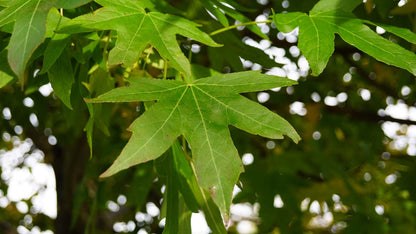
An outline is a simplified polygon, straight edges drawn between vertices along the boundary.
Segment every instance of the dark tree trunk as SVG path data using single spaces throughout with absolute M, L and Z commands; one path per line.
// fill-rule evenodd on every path
M 85 220 L 79 219 L 74 223 L 73 227 L 71 227 L 75 193 L 78 185 L 80 184 L 84 175 L 86 161 L 88 160 L 89 151 L 86 138 L 82 137 L 71 146 L 65 145 L 54 147 L 54 159 L 52 164 L 55 172 L 57 197 L 57 217 L 55 221 L 55 233 L 60 234 L 75 234 L 84 233 L 86 224 Z

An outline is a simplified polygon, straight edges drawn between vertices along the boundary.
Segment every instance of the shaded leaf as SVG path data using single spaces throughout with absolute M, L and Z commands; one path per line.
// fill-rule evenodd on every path
M 98 104 L 86 103 L 90 116 L 84 130 L 86 132 L 88 144 L 90 149 L 90 158 L 93 154 L 93 135 L 94 125 L 97 125 L 100 130 L 109 137 L 110 133 L 108 129 L 110 114 L 111 112 L 102 105 L 104 104 Z M 92 96 L 100 95 L 113 88 L 114 87 L 114 83 L 108 72 L 100 68 L 95 69 L 97 70 L 92 71 L 89 79 L 89 83 L 84 83 L 84 85 L 88 90 Z
M 277 64 L 262 50 L 248 45 L 244 43 L 237 37 L 231 32 L 223 32 L 212 37 L 217 41 L 225 46 L 217 49 L 213 47 L 208 48 L 208 56 L 210 57 L 211 67 L 221 70 L 226 66 L 230 66 L 234 71 L 243 71 L 244 69 L 240 57 L 247 60 L 254 61 L 259 64 L 263 67 L 270 68 L 275 67 Z
M 282 138 L 285 133 L 297 143 L 299 137 L 289 123 L 264 107 L 237 94 L 239 93 L 257 91 L 295 84 L 295 82 L 284 78 L 263 75 L 256 71 L 252 71 L 207 77 L 188 84 L 178 81 L 150 79 L 144 78 L 130 81 L 130 86 L 115 89 L 92 100 L 94 102 L 114 102 L 159 100 L 158 102 L 131 124 L 130 128 L 133 132 L 132 137 L 112 166 L 101 177 L 110 176 L 122 170 L 137 164 L 157 158 L 170 147 L 175 139 L 180 135 L 184 135 L 191 147 L 193 156 L 192 160 L 195 165 L 196 174 L 200 186 L 209 191 L 223 213 L 227 213 L 231 200 L 232 189 L 243 169 L 242 163 L 234 146 L 228 128 L 229 124 L 253 134 L 276 139 Z
M 85 0 L 64 1 L 62 0 L 19 0 L 13 2 L 6 8 L 0 11 L 0 27 L 15 21 L 14 28 L 9 45 L 8 60 L 12 69 L 18 76 L 20 78 L 22 77 L 27 63 L 31 55 L 44 39 L 46 32 L 46 23 L 49 10 L 55 7 L 60 8 L 73 8 L 89 2 Z
M 165 165 L 165 171 L 167 182 L 166 186 L 164 203 L 166 203 L 166 222 L 165 227 L 163 233 L 166 234 L 172 233 L 173 234 L 178 233 L 179 225 L 179 215 L 180 217 L 179 208 L 179 202 L 178 204 L 179 196 L 179 190 L 178 175 L 175 169 L 175 166 L 173 160 L 172 152 L 170 152 L 163 158 L 163 162 Z
M 68 108 L 72 109 L 71 102 L 71 92 L 72 86 L 74 82 L 74 77 L 72 65 L 68 49 L 66 51 L 62 53 L 60 57 L 56 60 L 55 64 L 49 69 L 48 74 L 49 80 L 53 89 L 55 93 L 62 101 Z
M 408 0 L 405 5 L 400 6 L 400 7 L 398 6 L 391 10 L 390 13 L 394 15 L 404 15 L 409 14 L 415 12 L 416 12 L 416 1 L 414 0 Z
M 247 17 L 235 9 L 249 11 L 251 10 L 242 6 L 231 1 L 224 2 L 223 0 L 222 2 L 215 0 L 202 0 L 201 2 L 207 10 L 209 10 L 218 20 L 221 24 L 225 27 L 229 26 L 229 21 L 225 15 L 229 16 L 240 23 L 250 22 L 251 20 Z M 267 35 L 264 34 L 257 25 L 247 25 L 246 27 L 253 32 L 264 39 L 268 39 Z M 239 7 L 234 7 L 237 6 Z
M 7 62 L 7 50 L 4 50 L 0 52 L 0 88 L 1 88 L 6 85 L 15 78 L 13 73 L 10 68 Z
M 172 150 L 174 159 L 175 166 L 178 173 L 181 187 L 181 193 L 187 206 L 190 210 L 194 211 L 195 202 L 203 210 L 208 225 L 214 233 L 226 233 L 225 227 L 224 227 L 220 211 L 219 211 L 218 207 L 214 202 L 208 192 L 199 186 L 194 172 L 194 168 L 193 164 L 189 165 L 181 148 L 177 140 L 172 146 Z
M 64 50 L 67 44 L 69 43 L 70 39 L 68 34 L 55 34 L 54 30 L 55 31 L 60 24 L 64 23 L 69 21 L 69 19 L 60 15 L 57 11 L 50 11 L 48 17 L 46 37 L 51 37 L 51 40 L 49 41 L 44 53 L 42 68 L 40 74 L 44 73 L 49 70 L 49 69 L 55 62 Z

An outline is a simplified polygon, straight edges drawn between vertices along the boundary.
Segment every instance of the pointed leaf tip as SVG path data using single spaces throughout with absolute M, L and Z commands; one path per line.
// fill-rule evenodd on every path
M 197 80 L 189 84 L 177 81 L 153 79 L 137 79 L 128 87 L 117 88 L 106 93 L 99 97 L 99 101 L 142 101 L 159 100 L 153 106 L 131 124 L 130 128 L 133 133 L 129 141 L 117 159 L 109 169 L 100 176 L 107 177 L 134 165 L 155 159 L 165 152 L 179 135 L 183 135 L 191 146 L 196 177 L 200 186 L 211 193 L 214 200 L 224 215 L 228 213 L 234 185 L 237 181 L 239 176 L 244 170 L 241 160 L 231 138 L 228 126 L 232 125 L 250 133 L 270 138 L 277 139 L 287 135 L 297 142 L 300 138 L 290 124 L 285 120 L 265 107 L 238 94 L 240 93 L 265 90 L 295 84 L 295 81 L 280 77 L 261 74 L 258 70 L 244 72 L 216 75 Z

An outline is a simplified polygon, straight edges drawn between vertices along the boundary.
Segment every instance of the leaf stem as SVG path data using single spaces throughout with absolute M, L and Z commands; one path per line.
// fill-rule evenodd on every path
M 168 68 L 167 61 L 165 58 L 164 63 L 164 70 L 163 79 L 166 80 L 167 78 L 167 70 Z
M 103 52 L 103 57 L 105 66 L 108 68 L 108 53 L 109 55 L 108 50 L 109 45 L 110 41 L 111 31 L 110 29 L 109 32 L 108 32 L 104 47 Z M 103 35 L 105 35 L 104 33 Z
M 186 141 L 186 140 L 184 136 L 182 136 L 182 146 L 185 158 L 186 158 L 189 163 L 191 159 L 190 158 L 187 153 L 186 146 L 187 148 Z
M 270 20 L 266 20 L 264 21 L 252 21 L 243 23 L 230 26 L 226 27 L 220 29 L 210 33 L 210 37 L 211 36 L 227 31 L 241 26 L 245 26 L 257 24 L 264 23 L 271 23 L 274 21 Z
M 152 44 L 149 48 L 149 52 L 147 53 L 143 63 L 142 68 L 143 72 L 145 70 L 147 61 L 150 56 L 151 53 L 153 49 L 153 48 Z

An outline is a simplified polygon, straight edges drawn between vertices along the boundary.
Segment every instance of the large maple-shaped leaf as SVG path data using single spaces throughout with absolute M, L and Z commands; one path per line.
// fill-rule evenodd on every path
M 46 30 L 46 24 L 48 13 L 52 8 L 75 8 L 92 0 L 74 0 L 70 1 L 66 0 L 17 0 L 9 2 L 11 4 L 0 12 L 0 27 L 9 23 L 15 21 L 14 28 L 9 44 L 8 51 L 8 61 L 13 71 L 20 77 L 22 77 L 27 63 L 31 55 L 34 51 L 42 42 L 45 38 Z
M 356 6 L 362 2 L 358 0 L 351 1 L 335 0 L 320 0 L 313 8 L 308 15 L 303 13 L 296 12 L 284 14 L 275 14 L 274 21 L 278 29 L 282 31 L 287 32 L 299 26 L 299 41 L 298 46 L 308 61 L 314 75 L 319 75 L 324 69 L 328 61 L 334 50 L 334 43 L 335 33 L 341 36 L 343 40 L 378 60 L 390 65 L 393 65 L 407 70 L 416 76 L 416 55 L 412 52 L 379 35 L 366 25 L 369 21 L 362 20 L 355 17 L 351 12 Z M 411 42 L 415 41 L 416 35 L 408 30 L 401 29 L 391 26 L 380 25 L 385 26 L 386 30 Z
M 187 76 L 191 75 L 190 65 L 187 59 L 182 52 L 176 39 L 177 34 L 185 36 L 211 46 L 219 46 L 206 34 L 198 29 L 197 24 L 178 16 L 156 12 L 146 12 L 147 5 L 147 1 L 125 0 L 121 2 L 117 2 L 104 0 L 96 0 L 104 7 L 91 14 L 84 15 L 76 18 L 61 28 L 58 32 L 73 33 L 95 30 L 116 30 L 118 34 L 118 38 L 115 47 L 110 51 L 108 64 L 117 64 L 121 63 L 127 66 L 132 66 L 146 46 L 150 44 L 156 48 L 159 53 L 163 58 L 168 60 L 172 67 L 182 72 Z
M 287 121 L 260 105 L 238 94 L 239 93 L 257 91 L 296 84 L 294 81 L 279 77 L 263 75 L 256 71 L 251 71 L 221 75 L 217 75 L 187 83 L 171 80 L 164 80 L 144 78 L 130 80 L 130 86 L 114 89 L 91 101 L 96 102 L 121 102 L 158 100 L 158 102 L 131 124 L 130 129 L 134 132 L 128 143 L 113 164 L 102 176 L 107 177 L 134 165 L 155 159 L 165 152 L 179 135 L 183 135 L 187 140 L 191 148 L 197 177 L 200 186 L 210 191 L 214 199 L 223 213 L 226 213 L 230 204 L 233 187 L 243 169 L 242 163 L 234 146 L 229 132 L 228 125 L 232 125 L 250 133 L 279 140 L 285 134 L 292 138 L 295 142 L 299 141 L 299 136 Z

